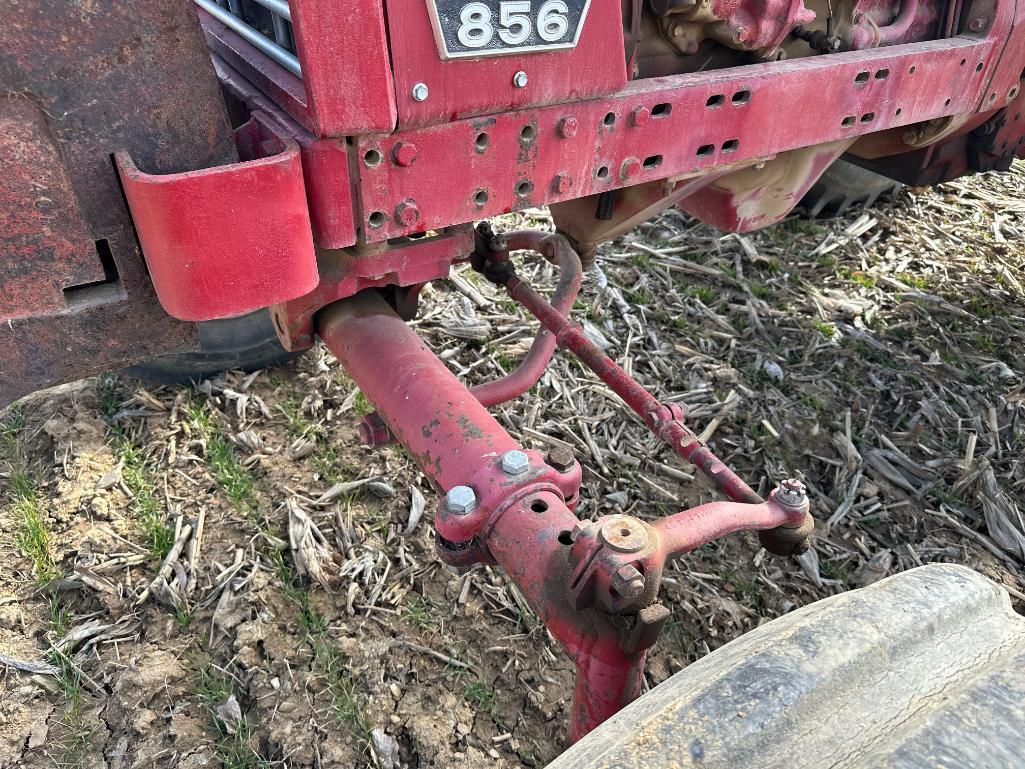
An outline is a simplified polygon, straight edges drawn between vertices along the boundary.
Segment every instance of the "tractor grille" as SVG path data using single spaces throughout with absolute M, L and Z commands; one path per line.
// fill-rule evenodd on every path
M 197 5 L 260 50 L 270 58 L 297 76 L 301 77 L 301 69 L 296 53 L 290 10 L 287 0 L 195 0 Z

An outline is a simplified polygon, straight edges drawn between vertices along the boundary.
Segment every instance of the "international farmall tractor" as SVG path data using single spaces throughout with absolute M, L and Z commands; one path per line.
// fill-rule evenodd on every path
M 565 767 L 790 766 L 1025 766 L 1025 634 L 996 587 L 961 568 L 927 568 L 789 615 L 710 655 L 616 715 L 640 695 L 645 656 L 668 618 L 658 592 L 665 563 L 730 532 L 757 529 L 764 549 L 783 558 L 805 551 L 815 528 L 804 484 L 784 479 L 764 499 L 697 439 L 680 404 L 660 402 L 585 335 L 570 313 L 582 276 L 600 245 L 673 205 L 724 231 L 748 231 L 780 221 L 818 183 L 819 197 L 870 195 L 881 178 L 923 186 L 980 171 L 1005 170 L 1024 153 L 1025 4 L 1020 0 L 358 0 L 7 0 L 0 23 L 0 284 L 0 406 L 41 387 L 132 364 L 156 378 L 200 377 L 225 367 L 259 367 L 323 341 L 377 410 L 359 426 L 366 443 L 401 442 L 440 493 L 434 522 L 438 557 L 450 566 L 499 565 L 578 666 Z M 656 521 L 577 510 L 581 467 L 570 452 L 527 450 L 487 411 L 535 385 L 557 347 L 589 367 L 652 431 L 710 479 L 724 498 Z M 410 328 L 422 287 L 466 261 L 536 317 L 540 329 L 526 357 L 509 376 L 468 389 Z M 558 233 L 495 231 L 490 216 L 547 205 Z M 521 252 L 534 252 L 558 269 L 558 289 L 547 299 L 516 273 Z

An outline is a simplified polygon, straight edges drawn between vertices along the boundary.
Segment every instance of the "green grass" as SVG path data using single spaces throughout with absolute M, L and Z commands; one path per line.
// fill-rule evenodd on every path
M 475 710 L 486 714 L 494 720 L 497 708 L 497 692 L 493 684 L 481 678 L 468 682 L 464 685 L 463 698 L 473 706 Z
M 835 325 L 826 321 L 816 320 L 812 320 L 812 327 L 828 339 L 831 339 L 835 337 L 837 332 Z
M 7 474 L 7 492 L 18 524 L 13 536 L 14 544 L 32 563 L 32 573 L 37 584 L 44 585 L 60 576 L 61 572 L 54 559 L 51 546 L 51 537 L 36 480 L 27 464 L 23 435 L 27 422 L 23 410 L 16 404 L 10 408 L 0 424 L 0 462 Z
M 211 721 L 216 736 L 215 749 L 224 769 L 269 769 L 273 764 L 253 748 L 252 729 L 244 715 L 237 723 L 226 723 L 217 713 L 217 708 L 225 703 L 233 695 L 240 701 L 240 693 L 236 688 L 235 679 L 212 664 L 203 665 L 193 680 L 193 692 L 206 711 Z
M 286 418 L 286 433 L 293 438 L 311 438 L 318 439 L 322 437 L 323 429 L 306 419 L 302 407 L 302 397 L 297 394 L 290 394 L 279 402 L 278 407 Z
M 362 392 L 358 392 L 353 403 L 353 408 L 356 414 L 360 416 L 365 416 L 375 411 L 374 407 L 366 396 Z
M 405 617 L 410 624 L 419 629 L 424 630 L 432 628 L 437 625 L 437 619 L 435 613 L 435 607 L 432 601 L 428 597 L 416 595 L 408 604 L 405 609 Z
M 56 643 L 65 637 L 70 629 L 70 614 L 57 595 L 50 595 L 49 600 L 50 624 L 49 633 L 53 646 L 47 656 L 47 661 L 57 669 L 54 679 L 64 702 L 64 711 L 60 720 L 61 730 L 54 730 L 51 734 L 57 733 L 48 746 L 57 767 L 80 767 L 84 765 L 85 755 L 94 732 L 82 709 L 84 690 L 81 673 L 69 655 L 56 648 Z
M 210 472 L 231 502 L 241 509 L 249 512 L 257 507 L 254 479 L 248 469 L 243 465 L 236 452 L 234 445 L 217 424 L 209 408 L 197 400 L 194 400 L 185 408 L 193 427 L 206 442 L 206 461 Z
M 303 632 L 304 640 L 312 652 L 312 671 L 324 680 L 330 701 L 329 709 L 336 722 L 367 749 L 369 743 L 371 726 L 367 713 L 368 697 L 350 673 L 349 661 L 334 645 L 328 631 L 328 621 L 313 605 L 311 593 L 302 587 L 291 566 L 279 549 L 264 553 L 270 562 L 275 576 L 279 579 L 284 597 L 295 606 L 298 612 L 298 623 Z
M 159 560 L 165 557 L 174 544 L 174 531 L 166 522 L 166 508 L 157 495 L 157 478 L 150 462 L 139 447 L 121 425 L 114 425 L 111 429 L 114 439 L 113 447 L 115 455 L 122 464 L 122 480 L 133 496 L 128 508 L 140 525 L 145 545 L 152 558 Z

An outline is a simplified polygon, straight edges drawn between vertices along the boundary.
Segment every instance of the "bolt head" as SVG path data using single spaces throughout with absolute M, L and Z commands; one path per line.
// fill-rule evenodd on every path
M 511 450 L 502 455 L 501 462 L 501 466 L 504 472 L 510 475 L 519 475 L 527 471 L 530 466 L 530 460 L 528 456 L 525 452 L 517 450 Z
M 632 179 L 639 175 L 642 168 L 641 163 L 636 157 L 628 157 L 623 163 L 621 167 L 621 178 L 625 181 Z
M 411 94 L 413 99 L 418 102 L 422 102 L 426 101 L 429 95 L 429 89 L 425 83 L 419 82 L 414 85 L 411 90 Z
M 645 586 L 644 577 L 633 564 L 626 564 L 618 569 L 613 575 L 609 585 L 618 593 L 625 598 L 630 599 L 637 598 L 643 591 Z
M 476 509 L 477 505 L 477 499 L 474 490 L 467 486 L 455 486 L 446 494 L 446 503 L 448 510 L 457 515 L 468 515 Z
M 395 163 L 399 166 L 404 167 L 410 166 L 418 158 L 418 150 L 415 144 L 408 142 L 399 142 L 393 147 L 392 154 Z
M 986 26 L 987 22 L 987 18 L 979 16 L 972 19 L 969 26 L 971 31 L 975 32 L 979 32 L 983 30 Z
M 399 203 L 396 207 L 394 217 L 397 222 L 404 227 L 413 227 L 420 221 L 420 212 L 414 201 L 410 200 L 406 200 Z
M 630 119 L 631 125 L 635 127 L 642 127 L 649 122 L 651 115 L 650 110 L 646 107 L 642 106 L 638 106 L 631 112 Z
M 560 446 L 555 446 L 546 455 L 545 462 L 559 473 L 565 473 L 570 471 L 574 466 L 576 461 L 572 451 L 566 447 Z
M 572 117 L 565 117 L 560 120 L 557 126 L 557 132 L 560 137 L 564 139 L 568 139 L 572 138 L 577 134 L 578 128 L 578 121 Z
M 523 71 L 519 71 L 514 74 L 512 81 L 514 86 L 518 88 L 524 88 L 528 83 L 528 78 L 527 74 Z
M 558 174 L 553 178 L 552 188 L 553 192 L 561 195 L 566 194 L 570 191 L 573 185 L 572 177 L 568 174 Z
M 807 497 L 807 492 L 806 487 L 800 480 L 791 478 L 785 480 L 780 484 L 777 495 L 781 502 L 789 506 L 797 507 L 804 503 Z

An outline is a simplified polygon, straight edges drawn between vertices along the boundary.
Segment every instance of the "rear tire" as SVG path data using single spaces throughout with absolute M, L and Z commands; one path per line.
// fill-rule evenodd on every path
M 890 197 L 904 186 L 888 178 L 867 170 L 841 159 L 829 166 L 819 179 L 809 190 L 801 201 L 801 205 L 811 217 L 834 216 L 842 214 L 852 207 L 869 208 L 880 199 Z
M 125 372 L 140 378 L 168 384 L 202 380 L 224 370 L 239 369 L 250 371 L 273 366 L 295 357 L 302 352 L 288 353 L 279 342 L 268 310 L 262 309 L 242 316 L 199 323 L 200 351 L 170 355 L 128 368 Z

